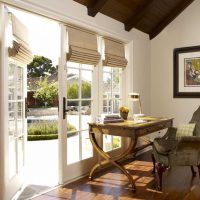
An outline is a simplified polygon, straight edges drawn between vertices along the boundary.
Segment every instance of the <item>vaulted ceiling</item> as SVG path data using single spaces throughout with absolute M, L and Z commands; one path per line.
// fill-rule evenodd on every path
M 118 21 L 123 23 L 126 31 L 130 31 L 133 27 L 137 29 L 150 35 L 150 39 L 151 39 L 158 35 L 168 24 L 172 21 L 187 7 L 195 0 L 73 0 L 87 7 L 88 15 L 94 17 L 99 12 L 112 18 Z

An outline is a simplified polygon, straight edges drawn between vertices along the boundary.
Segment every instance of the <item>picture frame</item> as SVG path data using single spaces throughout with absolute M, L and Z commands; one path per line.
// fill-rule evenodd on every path
M 200 46 L 193 46 L 189 47 L 175 48 L 173 52 L 173 97 L 176 98 L 200 98 Z

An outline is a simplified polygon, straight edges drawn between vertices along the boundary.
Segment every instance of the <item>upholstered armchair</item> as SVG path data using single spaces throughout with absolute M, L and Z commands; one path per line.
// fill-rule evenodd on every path
M 188 124 L 191 128 L 193 125 L 192 134 L 193 135 L 189 136 L 177 137 L 178 130 L 177 129 L 172 127 L 168 129 L 167 133 L 161 138 L 155 138 L 153 145 L 152 158 L 154 166 L 153 171 L 153 173 L 157 172 L 158 173 L 159 181 L 158 190 L 162 190 L 162 176 L 164 171 L 168 168 L 172 168 L 173 171 L 173 166 L 190 166 L 191 168 L 193 178 L 195 175 L 196 177 L 196 173 L 193 166 L 197 166 L 197 167 L 199 174 L 199 178 L 200 176 L 200 106 L 194 113 L 192 118 L 189 124 Z

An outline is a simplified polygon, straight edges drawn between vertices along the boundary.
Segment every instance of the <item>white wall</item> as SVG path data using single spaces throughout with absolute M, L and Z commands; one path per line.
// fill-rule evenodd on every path
M 187 123 L 191 119 L 193 111 L 197 109 L 200 104 L 200 99 L 190 98 L 173 98 L 173 49 L 178 47 L 193 46 L 200 45 L 200 1 L 196 0 L 187 8 L 171 23 L 155 38 L 151 42 L 151 114 L 158 116 L 170 116 L 175 118 L 175 125 L 182 123 Z
M 132 69 L 128 73 L 130 82 L 128 83 L 130 86 L 127 92 L 132 92 L 132 90 L 140 93 L 141 95 L 143 109 L 145 114 L 150 114 L 150 73 L 150 41 L 148 35 L 137 30 L 133 28 L 130 32 L 124 31 L 124 25 L 119 22 L 100 13 L 98 13 L 95 17 L 91 17 L 87 15 L 87 8 L 84 6 L 71 0 L 61 0 L 57 1 L 53 0 L 23 0 L 19 1 L 9 0 L 4 1 L 13 4 L 14 4 L 27 10 L 31 10 L 51 17 L 68 23 L 72 23 L 78 25 L 83 26 L 104 35 L 108 35 L 114 37 L 123 41 L 127 43 L 133 44 L 128 46 L 132 48 L 130 52 L 133 52 L 133 54 L 129 56 L 130 60 L 130 65 L 128 66 Z
M 147 40 L 136 38 L 138 39 L 133 39 L 133 47 L 134 45 L 133 54 L 133 91 L 138 92 L 141 94 L 141 100 L 142 108 L 142 112 L 147 115 L 150 115 L 150 91 L 151 93 L 150 86 L 150 45 Z

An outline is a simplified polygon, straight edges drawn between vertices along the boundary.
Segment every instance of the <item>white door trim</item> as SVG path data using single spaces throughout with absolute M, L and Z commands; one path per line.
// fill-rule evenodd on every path
M 4 73 L 5 68 L 3 67 L 5 62 L 5 26 L 6 22 L 5 15 L 5 11 L 4 4 L 2 3 L 0 3 L 0 45 L 0 92 L 1 96 L 0 101 L 0 132 L 3 133 L 5 129 L 5 123 L 4 116 L 5 110 L 6 108 L 4 107 L 5 103 L 5 88 L 4 86 L 5 82 L 4 78 L 5 71 Z M 0 199 L 5 199 L 5 193 L 6 185 L 4 184 L 6 179 L 5 174 L 6 176 L 5 167 L 5 153 L 4 155 L 5 147 L 5 139 L 4 134 L 0 134 L 0 161 L 1 159 L 0 166 Z

